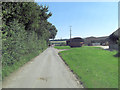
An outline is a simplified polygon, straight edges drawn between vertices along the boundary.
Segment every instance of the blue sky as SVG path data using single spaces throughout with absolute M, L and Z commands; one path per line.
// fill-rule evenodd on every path
M 58 31 L 57 36 L 56 34 L 56 39 L 60 39 L 69 38 L 70 28 L 69 26 L 71 25 L 72 27 L 72 37 L 81 37 L 83 38 L 93 36 L 98 37 L 111 35 L 110 34 L 113 32 L 118 28 L 118 3 L 116 2 L 40 2 L 37 4 L 41 5 L 45 5 L 49 6 L 49 11 L 52 12 L 53 15 L 47 20 L 50 22 L 54 25 L 55 25 Z

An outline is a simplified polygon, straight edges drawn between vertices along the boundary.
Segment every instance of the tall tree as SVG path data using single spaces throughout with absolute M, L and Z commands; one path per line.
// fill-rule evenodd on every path
M 51 38 L 55 38 L 56 32 L 57 34 L 57 30 L 56 28 L 52 23 L 48 22 L 48 18 L 53 14 L 47 9 L 50 7 L 46 6 L 40 6 L 36 3 L 32 2 L 3 2 L 2 5 L 2 12 L 3 16 L 2 19 L 3 23 L 2 34 L 3 43 L 2 47 L 3 57 L 3 61 L 2 59 L 3 66 L 9 66 L 13 65 L 13 64 L 22 59 L 19 57 L 23 57 L 23 56 L 28 54 L 35 53 L 44 49 L 47 47 L 49 39 Z

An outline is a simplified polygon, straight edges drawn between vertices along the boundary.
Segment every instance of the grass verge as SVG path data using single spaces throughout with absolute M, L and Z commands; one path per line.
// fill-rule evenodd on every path
M 118 58 L 113 56 L 118 52 L 115 51 L 111 52 L 106 50 L 102 50 L 102 49 L 94 47 L 82 47 L 78 48 L 72 48 L 71 50 L 65 51 L 60 52 L 60 54 L 64 60 L 69 66 L 72 71 L 78 76 L 80 80 L 83 84 L 84 87 L 89 88 L 118 88 Z M 63 48 L 65 49 L 68 47 L 64 48 L 66 47 Z
M 60 49 L 72 49 L 68 46 L 56 46 L 53 48 Z
M 42 51 L 37 51 L 39 52 L 34 52 L 20 57 L 22 58 L 17 62 L 16 61 L 13 65 L 9 66 L 2 67 L 2 79 L 3 79 L 8 76 L 13 72 L 18 69 L 26 63 L 31 60 L 35 57 L 39 55 Z

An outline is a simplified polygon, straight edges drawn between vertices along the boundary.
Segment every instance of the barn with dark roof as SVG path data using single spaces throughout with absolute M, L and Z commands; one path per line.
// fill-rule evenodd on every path
M 71 47 L 81 47 L 83 45 L 84 39 L 83 39 L 79 37 L 74 37 L 76 38 L 72 38 L 66 41 L 66 45 L 69 45 Z
M 118 50 L 118 41 L 120 37 L 120 28 L 118 29 L 109 36 L 109 49 L 112 50 Z

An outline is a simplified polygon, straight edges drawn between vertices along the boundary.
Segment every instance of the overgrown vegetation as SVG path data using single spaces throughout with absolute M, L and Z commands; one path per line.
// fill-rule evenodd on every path
M 69 50 L 60 52 L 60 54 L 64 60 L 75 74 L 77 74 L 77 75 L 80 79 L 80 80 L 86 88 L 118 88 L 118 58 L 113 56 L 114 55 L 118 52 L 116 51 L 114 51 L 110 52 L 112 51 L 103 50 L 97 47 L 96 48 L 94 47 L 89 47 L 83 46 L 85 47 L 76 48 L 72 48 Z M 55 48 L 60 48 L 58 47 L 57 47 Z M 66 49 L 68 48 L 67 46 Z M 65 50 L 65 47 L 64 48 Z
M 2 5 L 2 19 L 3 23 L 2 28 L 2 74 L 3 78 L 8 75 L 11 72 L 28 61 L 32 58 L 39 54 L 41 52 L 46 49 L 49 43 L 49 39 L 54 39 L 57 32 L 56 27 L 49 22 L 48 23 L 48 19 L 51 15 L 52 17 L 52 13 L 48 11 L 48 7 L 46 6 L 40 6 L 33 2 L 3 2 Z

